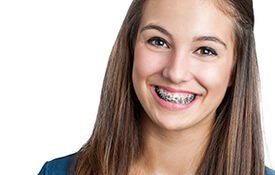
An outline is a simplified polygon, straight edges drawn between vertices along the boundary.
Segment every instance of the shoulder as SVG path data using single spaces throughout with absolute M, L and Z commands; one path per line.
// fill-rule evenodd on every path
M 275 175 L 275 171 L 267 167 L 265 167 L 265 175 Z
M 54 174 L 63 175 L 67 175 L 68 167 L 68 166 L 70 163 L 75 154 L 73 154 L 63 157 L 57 158 L 53 160 L 46 162 L 40 171 L 38 175 L 56 175 Z

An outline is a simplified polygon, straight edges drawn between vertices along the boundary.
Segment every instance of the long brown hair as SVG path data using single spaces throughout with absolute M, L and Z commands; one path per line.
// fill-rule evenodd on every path
M 216 117 L 208 146 L 196 174 L 205 175 L 219 175 L 223 174 L 230 175 L 253 175 L 251 174 L 264 175 L 264 160 L 259 99 L 259 80 L 258 67 L 256 55 L 253 29 L 254 25 L 254 17 L 252 4 L 252 0 L 215 0 L 217 7 L 226 14 L 231 16 L 234 23 L 234 61 L 235 61 L 232 72 L 231 83 L 222 102 L 219 106 L 216 113 Z M 73 162 L 72 170 L 75 175 L 100 174 L 127 174 L 131 165 L 141 153 L 141 145 L 139 113 L 141 106 L 136 96 L 132 83 L 132 72 L 134 47 L 139 26 L 146 0 L 133 0 L 121 28 L 111 53 L 108 64 L 103 84 L 97 117 L 92 135 L 85 145 L 78 151 Z

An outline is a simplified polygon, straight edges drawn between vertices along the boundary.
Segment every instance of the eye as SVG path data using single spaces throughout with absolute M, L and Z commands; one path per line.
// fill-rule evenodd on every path
M 211 48 L 207 47 L 201 47 L 195 51 L 197 53 L 202 56 L 214 56 L 212 55 L 217 56 L 217 54 L 215 50 Z
M 150 39 L 147 41 L 147 42 L 152 45 L 160 48 L 164 47 L 169 48 L 169 47 L 166 41 L 163 39 L 159 37 L 154 37 Z

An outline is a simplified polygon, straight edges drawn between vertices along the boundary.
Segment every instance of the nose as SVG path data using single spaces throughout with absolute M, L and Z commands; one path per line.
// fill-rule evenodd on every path
M 187 54 L 181 53 L 175 53 L 171 55 L 170 56 L 167 60 L 167 62 L 162 71 L 162 76 L 166 79 L 172 83 L 177 84 L 181 83 L 182 82 L 186 82 L 192 79 L 192 77 L 190 59 L 189 59 Z

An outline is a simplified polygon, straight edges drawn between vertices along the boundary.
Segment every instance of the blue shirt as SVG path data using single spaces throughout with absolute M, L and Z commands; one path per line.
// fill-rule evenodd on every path
M 74 154 L 55 159 L 51 161 L 45 163 L 38 175 L 67 175 L 67 171 L 68 166 L 74 155 Z M 272 170 L 267 167 L 265 167 L 265 175 L 275 175 L 275 171 Z
M 68 166 L 70 163 L 74 155 L 75 154 L 72 154 L 67 156 L 59 158 L 58 158 L 48 162 L 46 162 L 40 171 L 38 175 L 67 175 L 68 170 Z

